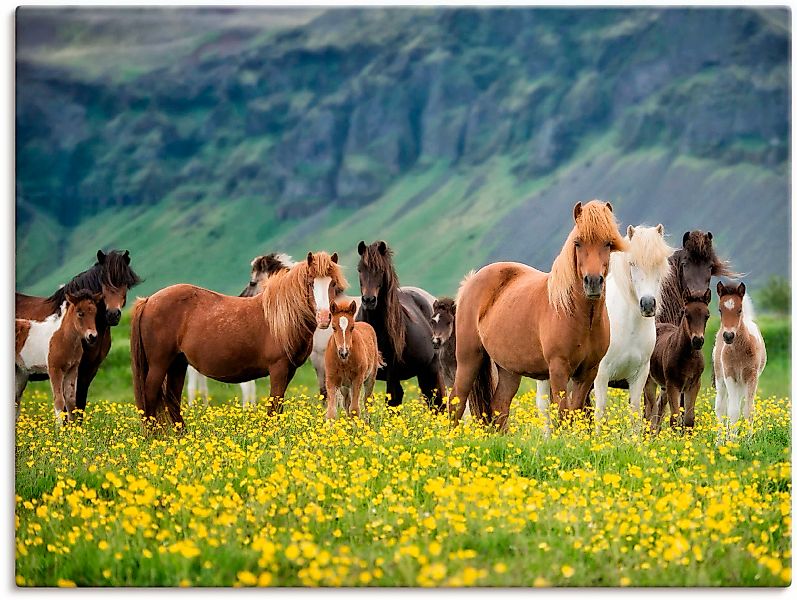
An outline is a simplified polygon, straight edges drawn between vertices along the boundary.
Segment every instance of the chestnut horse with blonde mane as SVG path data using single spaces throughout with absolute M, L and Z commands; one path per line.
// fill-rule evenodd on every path
M 188 363 L 211 378 L 228 383 L 239 383 L 267 376 L 271 377 L 271 414 L 279 410 L 287 387 L 299 367 L 311 353 L 314 328 L 328 328 L 330 323 L 330 299 L 335 291 L 348 285 L 337 261 L 337 254 L 308 253 L 307 259 L 269 278 L 260 294 L 252 297 L 228 296 L 188 284 L 172 285 L 149 297 L 137 300 L 133 310 L 131 329 L 131 357 L 136 404 L 146 420 L 168 418 L 173 424 L 181 424 L 180 399 Z
M 501 431 L 507 431 L 510 404 L 523 376 L 550 381 L 553 399 L 559 403 L 560 412 L 583 407 L 609 343 L 609 324 L 605 303 L 605 284 L 611 252 L 626 250 L 627 244 L 620 233 L 610 204 L 594 200 L 582 206 L 581 201 L 575 205 L 573 215 L 575 224 L 549 274 L 519 263 L 501 262 L 488 265 L 463 281 L 457 295 L 456 346 L 457 371 L 452 397 L 460 399 L 453 414 L 458 421 L 465 409 L 464 399 L 470 397 L 472 413 L 496 424 Z M 483 391 L 494 389 L 488 381 L 492 362 L 497 366 L 498 382 L 491 396 Z M 572 379 L 574 383 L 571 397 L 567 396 L 568 382 Z

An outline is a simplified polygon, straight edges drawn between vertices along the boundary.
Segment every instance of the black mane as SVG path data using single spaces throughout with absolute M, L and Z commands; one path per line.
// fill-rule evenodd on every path
M 103 284 L 115 288 L 123 286 L 131 288 L 143 281 L 129 266 L 129 253 L 117 250 L 113 250 L 104 256 L 102 263 L 98 261 L 89 269 L 77 275 L 47 298 L 56 310 L 66 301 L 66 293 L 75 294 L 83 290 L 87 290 L 93 293 L 101 293 Z

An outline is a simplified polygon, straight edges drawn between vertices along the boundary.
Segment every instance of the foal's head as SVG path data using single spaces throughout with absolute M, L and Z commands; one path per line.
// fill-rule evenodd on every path
M 705 329 L 709 316 L 709 310 L 708 305 L 711 298 L 711 291 L 707 290 L 701 294 L 695 294 L 686 289 L 683 294 L 683 299 L 684 305 L 682 310 L 681 323 L 691 340 L 692 348 L 698 350 L 703 347 L 705 338 Z
M 727 344 L 733 343 L 742 318 L 743 301 L 746 290 L 745 284 L 741 281 L 737 286 L 725 285 L 721 282 L 717 283 L 717 292 L 719 299 L 719 307 L 721 320 L 720 329 L 722 333 L 724 342 Z
M 339 358 L 345 362 L 349 357 L 351 351 L 355 321 L 355 316 L 357 309 L 355 301 L 349 304 L 333 302 L 330 307 L 332 316 L 331 323 L 333 331 L 333 337 Z
M 430 320 L 432 332 L 432 343 L 435 350 L 439 349 L 444 345 L 452 335 L 455 323 L 455 318 L 456 306 L 453 298 L 443 297 L 436 300 L 433 305 L 433 315 Z
M 81 290 L 74 294 L 67 293 L 66 297 L 68 304 L 64 319 L 65 325 L 73 327 L 81 338 L 91 345 L 96 343 L 98 337 L 96 325 L 97 308 L 97 304 L 102 301 L 103 297 L 102 293 L 93 293 L 87 290 Z
M 660 296 L 661 287 L 663 281 L 670 271 L 669 258 L 673 250 L 664 240 L 664 226 L 660 224 L 655 227 L 628 226 L 627 233 L 629 247 L 625 254 L 628 265 L 627 271 L 631 287 L 639 303 L 642 317 L 652 317 L 656 315 L 657 300 Z M 624 273 L 615 273 L 612 277 L 622 277 Z
M 374 310 L 377 306 L 378 298 L 392 288 L 398 288 L 398 280 L 392 262 L 393 252 L 384 241 L 377 241 L 366 247 L 365 241 L 359 241 L 358 252 L 360 256 L 358 267 L 363 307 L 367 310 Z

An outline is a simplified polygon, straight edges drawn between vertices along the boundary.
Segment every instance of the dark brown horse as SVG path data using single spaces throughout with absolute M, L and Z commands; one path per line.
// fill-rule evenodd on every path
M 378 343 L 385 365 L 379 369 L 377 378 L 386 381 L 386 390 L 389 395 L 388 406 L 399 406 L 402 402 L 404 393 L 401 381 L 417 376 L 420 389 L 431 407 L 441 408 L 444 384 L 439 363 L 432 344 L 429 320 L 431 316 L 431 305 L 423 292 L 401 289 L 392 259 L 393 253 L 384 241 L 377 241 L 368 246 L 362 240 L 357 247 L 360 257 L 358 268 L 362 298 L 362 305 L 357 319 L 369 323 L 376 331 Z
M 645 390 L 645 416 L 650 422 L 653 431 L 658 431 L 666 406 L 669 405 L 671 414 L 670 423 L 673 428 L 681 424 L 690 429 L 694 426 L 696 398 L 700 388 L 700 381 L 704 368 L 704 360 L 702 350 L 705 339 L 705 327 L 709 317 L 710 289 L 701 294 L 695 294 L 685 290 L 682 302 L 682 307 L 678 324 L 662 323 L 657 324 L 656 342 L 650 363 L 650 374 Z M 656 385 L 663 389 L 656 399 Z M 682 398 L 684 411 L 681 416 Z
M 136 404 L 145 419 L 167 420 L 182 425 L 180 399 L 188 363 L 209 377 L 227 383 L 238 383 L 266 376 L 271 376 L 271 413 L 280 409 L 284 393 L 296 370 L 309 357 L 315 327 L 328 328 L 331 319 L 330 300 L 335 290 L 346 287 L 347 283 L 337 262 L 337 254 L 308 253 L 306 260 L 267 279 L 262 293 L 252 297 L 227 296 L 188 284 L 173 285 L 135 303 L 131 325 L 131 357 Z
M 656 323 L 678 324 L 681 319 L 684 293 L 688 290 L 694 295 L 701 295 L 710 290 L 711 277 L 735 277 L 728 262 L 718 257 L 713 247 L 713 233 L 695 230 L 685 232 L 682 242 L 683 246 L 672 254 L 669 259 L 671 269 L 669 274 L 662 283 L 661 298 L 661 307 L 656 316 Z
M 78 372 L 76 395 L 76 409 L 85 410 L 89 386 L 98 372 L 99 367 L 110 351 L 111 345 L 111 334 L 110 327 L 117 325 L 121 317 L 121 310 L 125 306 L 127 291 L 142 281 L 130 266 L 130 256 L 128 251 L 112 250 L 106 254 L 100 249 L 97 253 L 97 262 L 89 269 L 79 274 L 64 286 L 46 298 L 16 293 L 15 302 L 16 317 L 38 321 L 44 321 L 52 314 L 59 314 L 68 294 L 75 294 L 82 290 L 103 294 L 99 303 L 96 323 L 98 338 L 97 343 L 90 345 L 84 343 L 82 356 Z M 33 375 L 30 380 L 47 380 L 47 375 Z
M 573 215 L 575 224 L 549 274 L 519 263 L 503 262 L 490 264 L 463 280 L 457 297 L 456 338 L 457 371 L 452 396 L 457 399 L 455 418 L 461 417 L 470 394 L 471 412 L 506 431 L 511 402 L 523 376 L 550 381 L 551 397 L 564 410 L 582 408 L 609 344 L 609 324 L 605 303 L 605 284 L 611 252 L 625 250 L 627 246 L 619 231 L 610 203 L 592 201 L 583 206 L 580 202 L 575 205 Z M 476 389 L 489 390 L 493 388 L 485 380 L 490 377 L 492 362 L 497 365 L 499 383 L 491 395 L 476 393 Z M 572 379 L 574 384 L 571 397 L 567 396 L 568 382 Z M 547 418 L 547 399 L 542 407 L 538 397 L 538 404 Z
M 455 326 L 456 304 L 454 299 L 449 297 L 442 297 L 435 300 L 433 307 L 433 314 L 430 320 L 430 325 L 432 329 L 432 344 L 438 354 L 445 386 L 448 389 L 453 387 L 456 370 L 456 339 Z

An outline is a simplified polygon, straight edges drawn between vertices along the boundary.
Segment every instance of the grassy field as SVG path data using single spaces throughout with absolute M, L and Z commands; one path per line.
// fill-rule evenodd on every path
M 580 421 L 545 438 L 527 381 L 513 404 L 510 433 L 500 437 L 471 422 L 451 431 L 445 419 L 429 413 L 411 384 L 402 408 L 387 409 L 381 396 L 369 407 L 368 423 L 345 418 L 325 423 L 312 369 L 306 364 L 290 387 L 284 415 L 267 418 L 264 398 L 255 409 L 243 410 L 237 397 L 241 388 L 211 382 L 211 407 L 186 409 L 186 431 L 145 437 L 132 402 L 126 319 L 114 331 L 114 348 L 94 384 L 84 425 L 55 429 L 48 383 L 34 384 L 27 389 L 16 431 L 16 581 L 19 586 L 340 586 L 682 586 L 785 586 L 791 582 L 791 412 L 787 323 L 762 319 L 771 354 L 752 427 L 745 425 L 737 440 L 717 445 L 712 390 L 703 387 L 694 435 L 685 437 L 666 429 L 654 440 L 636 431 L 625 408 L 625 392 L 612 392 L 608 425 L 599 436 Z

